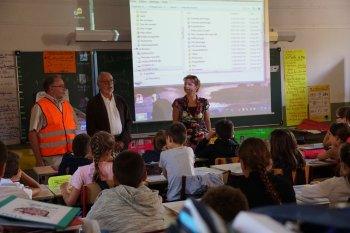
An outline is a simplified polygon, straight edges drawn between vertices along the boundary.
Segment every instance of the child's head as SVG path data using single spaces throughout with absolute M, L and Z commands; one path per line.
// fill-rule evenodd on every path
M 19 165 L 19 161 L 20 159 L 18 154 L 12 151 L 8 151 L 8 157 L 7 159 L 5 172 L 3 177 L 6 178 L 11 178 L 17 174 L 18 173 Z
M 204 194 L 201 200 L 204 203 L 209 206 L 221 216 L 227 223 L 231 222 L 240 211 L 244 210 L 248 210 L 248 202 L 244 194 L 238 189 L 225 185 L 217 187 L 211 188 Z
M 163 151 L 166 145 L 166 134 L 165 130 L 159 130 L 154 137 L 153 142 L 154 150 L 158 152 L 159 152 Z
M 267 194 L 274 200 L 277 205 L 281 203 L 280 199 L 267 174 L 267 169 L 271 164 L 272 160 L 271 159 L 271 155 L 264 141 L 258 138 L 249 138 L 244 140 L 238 150 L 238 155 L 240 160 L 243 173 L 248 178 L 251 172 L 257 172 L 259 175 L 261 180 L 264 184 L 266 189 Z
M 337 144 L 346 142 L 347 140 L 350 136 L 350 126 L 346 123 L 333 123 L 330 127 L 329 131 L 331 134 L 331 138 L 333 135 L 334 139 L 330 138 L 332 145 L 333 145 Z M 338 139 L 339 139 L 339 143 L 338 143 Z
M 263 170 L 266 171 L 266 168 L 270 165 L 271 161 L 271 155 L 264 141 L 258 138 L 249 138 L 245 140 L 244 140 L 238 150 L 238 155 L 241 162 L 243 162 L 245 167 L 249 169 L 250 172 L 255 171 L 259 171 Z
M 91 152 L 90 145 L 90 141 L 91 139 L 89 135 L 85 134 L 79 134 L 78 136 L 77 134 L 73 141 L 72 146 L 74 156 L 82 158 L 84 157 Z
M 122 152 L 116 156 L 113 162 L 113 170 L 114 178 L 117 184 L 125 185 L 137 188 L 146 178 L 145 165 L 143 160 L 141 156 L 136 152 L 127 150 Z
M 173 122 L 169 127 L 166 132 L 167 137 L 167 146 L 169 146 L 168 144 L 171 143 L 173 143 L 179 145 L 183 145 L 186 141 L 187 133 L 186 128 L 183 123 L 177 122 Z
M 343 144 L 340 149 L 340 163 L 341 171 L 340 171 L 342 175 L 347 176 L 348 176 L 350 180 L 350 143 L 348 142 L 347 142 Z
M 339 123 L 349 123 L 350 121 L 350 106 L 341 106 L 343 107 L 339 107 L 336 111 L 336 122 Z
M 99 162 L 101 158 L 112 155 L 114 147 L 115 141 L 114 137 L 109 133 L 104 131 L 100 131 L 96 133 L 95 133 L 91 139 L 90 143 L 91 149 L 93 156 L 95 167 L 94 180 L 96 180 L 99 176 Z
M 274 164 L 283 167 L 281 168 L 295 169 L 299 167 L 304 165 L 304 161 L 302 155 L 298 149 L 296 139 L 294 135 L 290 130 L 286 129 L 277 129 L 271 132 L 270 142 L 271 153 Z
M 8 152 L 5 144 L 1 141 L 0 142 L 0 178 L 2 178 L 4 174 L 6 165 L 7 158 L 8 156 Z
M 232 122 L 232 121 L 224 119 L 220 120 L 215 124 L 215 130 L 218 136 L 219 137 L 224 140 L 228 140 L 228 139 L 232 138 L 234 131 L 234 126 Z

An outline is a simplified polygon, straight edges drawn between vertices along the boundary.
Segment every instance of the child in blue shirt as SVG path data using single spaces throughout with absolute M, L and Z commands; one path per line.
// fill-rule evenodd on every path
M 71 175 L 76 171 L 78 167 L 90 164 L 92 163 L 92 158 L 90 146 L 90 136 L 86 134 L 78 134 L 74 139 L 72 144 L 73 154 L 68 154 L 64 155 L 58 171 L 58 175 Z

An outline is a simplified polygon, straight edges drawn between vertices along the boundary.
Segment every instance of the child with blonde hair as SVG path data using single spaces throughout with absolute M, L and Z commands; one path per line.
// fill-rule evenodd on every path
M 63 198 L 65 202 L 69 207 L 75 204 L 80 194 L 80 191 L 83 185 L 89 184 L 93 182 L 104 181 L 112 181 L 113 179 L 112 160 L 113 162 L 112 155 L 115 141 L 113 136 L 109 133 L 104 131 L 99 131 L 93 135 L 90 142 L 91 150 L 93 157 L 93 162 L 89 165 L 82 166 L 78 168 L 71 178 L 70 181 L 61 185 L 61 190 Z

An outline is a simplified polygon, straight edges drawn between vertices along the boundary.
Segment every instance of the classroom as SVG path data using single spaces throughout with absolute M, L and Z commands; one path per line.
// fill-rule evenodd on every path
M 55 51 L 73 55 L 79 61 L 72 67 L 62 67 L 75 70 L 63 75 L 71 103 L 79 112 L 78 132 L 86 132 L 85 108 L 88 100 L 98 93 L 97 76 L 100 71 L 110 71 L 113 75 L 121 74 L 115 81 L 114 93 L 119 94 L 126 100 L 133 118 L 131 141 L 128 148 L 141 154 L 153 147 L 152 142 L 154 136 L 159 129 L 165 129 L 171 124 L 171 101 L 183 95 L 182 78 L 187 75 L 179 75 L 177 82 L 181 83 L 181 92 L 169 88 L 159 94 L 157 87 L 151 91 L 142 89 L 142 82 L 137 80 L 138 76 L 132 77 L 133 48 L 136 42 L 131 39 L 133 31 L 130 26 L 137 17 L 130 14 L 130 5 L 137 5 L 137 1 L 117 0 L 37 0 L 33 1 L 13 0 L 1 0 L 0 5 L 0 80 L 1 94 L 6 97 L 11 91 L 9 99 L 0 100 L 0 107 L 4 112 L 0 117 L 0 128 L 6 129 L 0 134 L 0 139 L 5 142 L 9 150 L 14 151 L 21 156 L 20 165 L 22 170 L 29 170 L 35 175 L 42 172 L 51 177 L 56 171 L 34 171 L 35 159 L 27 138 L 30 112 L 38 91 L 42 91 L 42 80 L 50 65 L 44 64 L 42 56 L 55 57 Z M 315 119 L 328 126 L 337 120 L 336 110 L 340 107 L 350 105 L 350 46 L 349 42 L 350 34 L 350 2 L 346 0 L 265 0 L 268 4 L 268 29 L 270 33 L 268 45 L 272 88 L 271 93 L 271 114 L 253 116 L 239 115 L 218 115 L 219 119 L 228 117 L 234 123 L 236 140 L 240 143 L 250 137 L 257 137 L 268 141 L 273 130 L 278 128 L 295 127 L 302 123 L 302 119 L 308 119 L 313 101 L 309 102 L 310 98 L 306 92 L 321 86 L 327 88 L 328 102 L 324 104 L 327 114 Z M 305 99 L 292 107 L 288 105 L 294 100 L 288 91 L 292 91 L 287 81 L 290 70 L 285 56 L 289 51 L 294 54 L 302 54 L 305 68 L 303 90 L 305 90 Z M 166 95 L 170 96 L 166 106 L 156 113 L 160 120 L 148 121 L 151 110 L 147 109 L 147 114 L 140 112 L 145 108 L 142 103 L 152 103 Z M 299 132 L 295 135 L 298 143 L 321 143 L 327 130 L 319 134 Z M 117 41 L 102 41 L 99 36 L 108 31 L 108 37 L 113 29 L 118 31 Z M 318 177 L 317 168 L 319 164 L 308 166 L 307 183 Z M 293 119 L 293 111 L 301 104 L 305 111 L 302 118 Z M 217 111 L 213 111 L 217 105 L 211 103 L 211 128 L 215 127 Z M 148 179 L 157 188 L 164 188 L 163 181 Z M 83 34 L 84 30 L 101 30 L 101 34 Z M 212 87 L 203 85 L 200 94 L 209 93 Z M 37 178 L 40 184 L 49 182 L 46 175 Z M 201 59 L 200 55 L 193 53 L 187 60 Z M 208 77 L 198 72 L 198 78 L 202 81 Z M 209 166 L 202 171 L 197 168 L 197 172 L 204 173 L 213 168 Z M 193 62 L 191 73 L 196 75 L 196 64 Z M 139 94 L 134 89 L 137 84 L 141 86 Z M 236 167 L 230 167 L 224 171 L 240 170 Z M 240 93 L 232 93 L 238 96 L 230 98 L 238 100 Z M 198 160 L 197 167 L 202 167 L 202 162 Z M 215 40 L 213 46 L 223 43 Z M 9 87 L 13 88 L 10 92 L 4 91 Z M 5 73 L 6 69 L 11 70 L 11 74 Z M 177 48 L 173 43 L 167 46 Z M 282 39 L 284 34 L 290 39 Z M 166 32 L 172 34 L 173 28 Z M 162 1 L 153 1 L 154 5 Z M 78 81 L 72 81 L 78 75 Z M 168 21 L 163 21 L 164 28 Z M 141 40 L 137 43 L 148 43 Z M 116 59 L 119 64 L 113 64 Z M 9 60 L 1 61 L 4 57 Z M 280 39 L 273 36 L 280 35 Z

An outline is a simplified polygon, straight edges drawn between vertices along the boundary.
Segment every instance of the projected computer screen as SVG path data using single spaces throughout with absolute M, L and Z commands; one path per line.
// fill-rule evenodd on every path
M 146 0 L 130 0 L 130 7 L 133 65 L 133 72 L 135 103 L 135 121 L 140 122 L 172 120 L 172 109 L 171 105 L 174 100 L 185 95 L 183 88 L 183 78 L 190 74 L 195 75 L 202 81 L 198 96 L 208 98 L 210 105 L 209 111 L 212 118 L 219 117 L 244 116 L 272 114 L 271 105 L 271 93 L 267 5 L 265 0 L 244 1 L 230 0 L 225 1 L 183 0 L 166 0 L 162 1 Z

